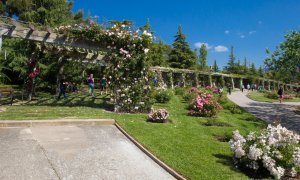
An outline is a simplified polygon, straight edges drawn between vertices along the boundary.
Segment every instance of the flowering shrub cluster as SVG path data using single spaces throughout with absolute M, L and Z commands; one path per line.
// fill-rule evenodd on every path
M 197 97 L 193 99 L 189 107 L 189 114 L 193 116 L 211 117 L 216 115 L 221 109 L 222 108 L 220 104 L 217 101 L 212 94 L 206 93 L 204 93 L 197 96 Z
M 298 147 L 300 138 L 298 134 L 288 130 L 280 125 L 274 126 L 270 125 L 259 134 L 252 132 L 245 137 L 240 134 L 238 130 L 234 131 L 232 139 L 229 141 L 231 149 L 234 153 L 234 157 L 236 165 L 253 170 L 253 172 L 263 172 L 267 170 L 269 173 L 277 179 L 280 179 L 284 177 L 297 177 L 299 171 L 300 165 L 300 148 Z
M 160 110 L 155 110 L 151 111 L 148 115 L 148 121 L 154 122 L 158 122 L 161 123 L 166 122 L 169 116 L 169 112 L 167 110 L 163 109 L 158 109 Z
M 99 47 L 106 49 L 106 56 L 104 58 L 108 65 L 106 69 L 108 84 L 113 91 L 112 100 L 115 104 L 115 111 L 130 112 L 136 112 L 149 111 L 152 105 L 150 95 L 151 88 L 149 80 L 149 68 L 147 64 L 149 48 L 152 42 L 152 33 L 139 29 L 134 28 L 129 21 L 119 22 L 115 21 L 105 25 L 98 24 L 94 19 L 86 23 L 76 24 L 73 26 L 63 26 L 56 28 L 56 32 L 67 35 L 70 37 L 82 39 L 90 42 L 99 44 Z

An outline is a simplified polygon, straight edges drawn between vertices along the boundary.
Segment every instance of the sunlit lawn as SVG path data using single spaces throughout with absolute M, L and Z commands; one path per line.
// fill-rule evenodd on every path
M 249 93 L 248 94 L 247 96 L 251 99 L 255 101 L 262 102 L 268 102 L 270 103 L 275 102 L 279 102 L 279 100 L 277 99 L 271 99 L 264 96 L 264 93 L 254 91 Z M 284 100 L 284 102 L 300 102 L 300 98 L 296 98 L 292 99 Z
M 234 168 L 232 164 L 232 154 L 229 147 L 228 142 L 221 142 L 216 140 L 215 136 L 223 137 L 227 140 L 233 130 L 238 129 L 243 133 L 253 130 L 259 130 L 265 124 L 244 111 L 242 114 L 233 114 L 227 110 L 223 110 L 218 116 L 216 121 L 226 123 L 230 126 L 225 127 L 207 126 L 201 125 L 209 120 L 207 118 L 203 118 L 187 116 L 186 103 L 182 102 L 181 97 L 175 95 L 168 104 L 156 104 L 155 108 L 167 108 L 170 113 L 171 123 L 163 124 L 158 124 L 146 122 L 146 114 L 117 114 L 103 109 L 106 108 L 110 109 L 109 99 L 99 95 L 94 98 L 83 94 L 70 94 L 68 100 L 63 100 L 57 101 L 55 97 L 45 94 L 40 94 L 39 100 L 22 105 L 14 106 L 5 106 L 8 111 L 0 113 L 0 119 L 5 120 L 38 119 L 77 118 L 113 118 L 129 133 L 159 158 L 184 176 L 190 179 L 247 179 L 247 176 Z

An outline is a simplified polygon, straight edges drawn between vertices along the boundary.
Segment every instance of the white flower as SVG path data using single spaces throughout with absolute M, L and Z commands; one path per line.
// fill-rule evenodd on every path
M 263 153 L 263 151 L 255 146 L 257 145 L 255 144 L 250 146 L 248 155 L 247 155 L 249 159 L 254 160 L 260 159 Z
M 146 55 L 149 51 L 149 49 L 147 48 L 146 49 L 145 47 L 144 52 Z
M 293 155 L 293 161 L 296 166 L 299 166 L 300 164 L 300 148 L 297 147 L 294 152 Z

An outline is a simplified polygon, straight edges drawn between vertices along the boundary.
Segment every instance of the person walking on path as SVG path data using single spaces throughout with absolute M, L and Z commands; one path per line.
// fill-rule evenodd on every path
M 100 82 L 101 92 L 101 96 L 103 91 L 104 93 L 104 90 L 106 94 L 107 93 L 106 90 L 107 81 L 105 77 L 104 75 Z
M 94 96 L 94 81 L 93 74 L 90 74 L 89 78 L 88 79 L 88 89 L 89 87 L 88 91 L 88 95 L 90 95 Z
M 232 87 L 229 83 L 228 86 L 228 91 L 229 95 L 231 95 L 232 89 Z
M 280 85 L 278 92 L 279 98 L 279 102 L 282 103 L 283 99 L 283 90 L 284 92 L 282 85 Z
M 245 88 L 243 83 L 241 87 L 242 92 L 244 92 L 244 88 Z
M 250 84 L 248 82 L 247 87 L 248 93 L 250 90 Z
M 59 84 L 59 88 L 60 88 L 59 94 L 57 99 L 60 100 L 61 95 L 63 95 L 65 100 L 67 99 L 66 93 L 66 89 L 67 83 L 63 81 L 65 80 L 63 79 L 61 79 Z

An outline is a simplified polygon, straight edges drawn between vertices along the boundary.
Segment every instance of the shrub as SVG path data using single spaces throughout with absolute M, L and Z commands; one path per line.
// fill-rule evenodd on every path
M 189 115 L 195 116 L 210 117 L 214 116 L 219 112 L 222 107 L 221 106 L 213 96 L 214 95 L 212 95 L 208 93 L 204 93 L 197 96 L 197 97 L 193 99 L 189 107 Z
M 284 95 L 283 98 L 287 100 L 290 100 L 295 98 L 290 94 L 286 94 L 288 95 Z
M 176 87 L 175 90 L 175 94 L 181 96 L 183 96 L 185 92 L 185 89 L 184 88 Z
M 160 110 L 152 110 L 148 115 L 148 121 L 154 122 L 161 123 L 167 122 L 169 116 L 169 112 L 167 110 L 163 109 L 158 109 Z
M 242 112 L 241 108 L 235 104 L 234 104 L 230 106 L 229 109 L 232 114 L 241 114 Z
M 155 94 L 155 98 L 156 102 L 161 103 L 165 103 L 169 102 L 172 96 L 172 92 L 169 90 L 158 90 Z
M 229 142 L 231 149 L 234 153 L 234 159 L 236 167 L 244 168 L 255 173 L 259 173 L 265 172 L 273 176 L 277 179 L 284 177 L 297 177 L 298 171 L 300 167 L 300 148 L 298 147 L 300 138 L 298 134 L 288 130 L 280 125 L 274 126 L 270 125 L 265 129 L 258 135 L 254 132 L 250 132 L 245 138 L 240 134 L 238 130 L 234 131 L 232 139 Z
M 277 92 L 273 91 L 271 92 L 267 92 L 263 95 L 267 98 L 272 99 L 278 99 L 278 95 Z

